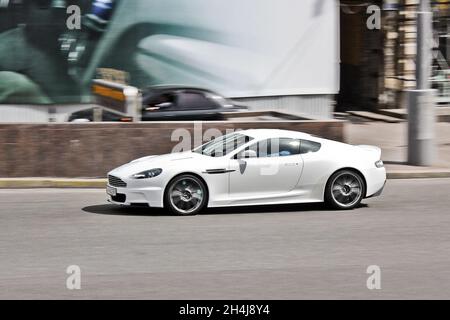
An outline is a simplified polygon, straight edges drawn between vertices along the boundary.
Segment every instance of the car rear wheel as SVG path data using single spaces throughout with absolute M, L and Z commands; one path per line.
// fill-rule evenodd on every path
M 342 170 L 332 175 L 327 184 L 325 192 L 325 202 L 335 209 L 348 210 L 353 209 L 360 204 L 365 195 L 365 184 L 361 175 L 355 171 L 349 170 Z
M 196 215 L 206 206 L 208 194 L 206 186 L 202 180 L 193 175 L 184 174 L 186 175 L 181 175 L 175 178 L 171 181 L 166 189 L 165 198 L 165 204 L 171 212 L 177 215 Z

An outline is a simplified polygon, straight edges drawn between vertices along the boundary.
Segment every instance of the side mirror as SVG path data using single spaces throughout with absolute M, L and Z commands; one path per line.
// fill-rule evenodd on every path
M 253 158 L 257 158 L 257 152 L 253 150 L 245 150 L 239 154 L 237 158 L 240 159 L 246 159 Z

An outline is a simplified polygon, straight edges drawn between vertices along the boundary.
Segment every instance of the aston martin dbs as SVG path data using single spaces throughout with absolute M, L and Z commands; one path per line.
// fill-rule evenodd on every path
M 346 210 L 356 208 L 364 198 L 379 196 L 382 192 L 386 182 L 386 172 L 381 156 L 381 148 L 363 145 L 355 146 L 321 138 L 304 133 L 279 130 L 260 129 L 235 132 L 215 139 L 190 151 L 157 156 L 150 156 L 135 160 L 108 173 L 107 193 L 109 202 L 120 205 L 166 208 L 177 215 L 193 215 L 208 207 L 220 207 L 298 203 L 325 202 L 333 208 Z

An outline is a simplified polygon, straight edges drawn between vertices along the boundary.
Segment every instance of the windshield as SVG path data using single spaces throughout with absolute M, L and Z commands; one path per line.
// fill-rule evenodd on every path
M 195 152 L 206 156 L 215 157 L 221 157 L 227 155 L 237 149 L 251 141 L 254 138 L 238 133 L 231 133 L 233 134 L 226 135 L 213 140 L 193 150 Z

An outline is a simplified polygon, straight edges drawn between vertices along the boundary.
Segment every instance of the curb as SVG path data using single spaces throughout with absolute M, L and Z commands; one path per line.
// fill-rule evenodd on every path
M 89 189 L 101 189 L 106 188 L 107 179 L 77 179 L 47 178 L 0 178 L 0 189 L 23 189 L 46 188 L 58 188 Z M 412 172 L 404 171 L 392 171 L 387 173 L 387 179 L 391 180 L 402 179 L 429 179 L 450 178 L 450 170 L 446 171 L 416 171 Z
M 387 179 L 392 179 L 390 180 L 399 179 L 431 179 L 446 178 L 450 178 L 450 171 L 416 171 L 412 172 L 404 171 L 393 171 L 387 173 Z
M 0 189 L 16 189 L 39 188 L 77 188 L 81 189 L 96 188 L 106 188 L 107 180 L 105 179 L 45 179 L 47 178 L 39 179 L 29 179 L 25 178 L 23 179 L 19 178 L 15 179 L 13 178 L 11 179 L 0 179 Z

